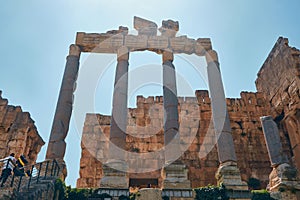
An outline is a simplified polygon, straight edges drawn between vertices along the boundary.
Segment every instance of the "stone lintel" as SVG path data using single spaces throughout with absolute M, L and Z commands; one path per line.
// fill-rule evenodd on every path
M 149 51 L 153 51 L 158 53 L 162 53 L 163 50 L 168 48 L 169 44 L 169 40 L 168 37 L 162 36 L 150 36 L 148 39 L 148 49 Z
M 128 47 L 129 49 L 134 51 L 135 50 L 143 50 L 147 49 L 148 45 L 148 37 L 145 35 L 127 35 L 125 38 L 124 45 Z
M 183 53 L 188 54 L 195 54 L 199 56 L 204 56 L 208 51 L 212 50 L 211 42 L 209 38 L 198 38 L 197 40 L 190 38 L 186 36 L 172 37 L 172 38 L 162 35 L 158 36 L 154 35 L 128 35 L 121 33 L 114 32 L 110 32 L 104 33 L 90 33 L 78 32 L 76 38 L 76 45 L 79 46 L 82 52 L 107 53 L 117 53 L 118 49 L 122 46 L 127 46 L 130 52 L 137 51 L 142 51 L 147 50 L 152 51 L 157 53 L 161 53 L 165 50 L 168 49 L 175 54 Z
M 174 50 L 174 52 L 179 53 L 183 53 L 190 54 L 194 53 L 196 42 L 194 39 L 189 38 L 186 36 L 182 36 L 178 37 L 170 38 L 170 48 Z
M 124 35 L 121 33 L 117 34 L 107 33 L 88 33 L 78 32 L 76 38 L 76 44 L 80 47 L 82 52 L 86 52 L 105 53 L 117 53 L 117 51 L 122 45 L 123 47 L 124 39 Z

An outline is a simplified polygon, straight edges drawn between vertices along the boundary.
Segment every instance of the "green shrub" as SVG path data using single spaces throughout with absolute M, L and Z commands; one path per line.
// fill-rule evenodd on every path
M 69 186 L 68 185 L 66 192 L 66 199 L 71 200 L 76 200 L 80 199 L 81 200 L 86 200 L 88 198 L 89 194 L 89 189 L 82 189 L 72 188 Z
M 57 194 L 58 195 L 57 199 L 60 200 L 64 200 L 65 198 L 66 185 L 65 184 L 61 179 L 57 179 L 55 182 L 55 190 L 54 194 Z
M 271 197 L 270 196 L 270 195 L 267 190 L 252 190 L 252 200 L 276 200 Z
M 130 198 L 128 196 L 122 195 L 117 199 L 122 200 L 130 200 Z
M 162 200 L 169 200 L 171 199 L 167 196 L 164 196 L 163 195 Z
M 229 198 L 226 193 L 226 190 L 224 186 L 216 187 L 218 186 L 213 186 L 209 185 L 209 186 L 197 188 L 193 190 L 196 192 L 196 200 L 217 200 L 215 199 L 222 200 L 229 200 Z
M 55 183 L 55 194 L 59 195 L 58 196 L 57 200 L 85 200 L 89 198 L 98 198 L 102 200 L 105 198 L 110 197 L 112 197 L 111 196 L 105 193 L 103 194 L 98 194 L 98 190 L 90 189 L 83 189 L 71 188 L 71 186 L 66 186 L 64 182 L 60 179 L 57 179 Z M 127 199 L 125 198 L 119 200 L 129 200 L 128 196 Z

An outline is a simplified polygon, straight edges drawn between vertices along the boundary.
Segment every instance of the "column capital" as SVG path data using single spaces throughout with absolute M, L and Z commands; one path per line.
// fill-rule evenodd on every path
M 167 49 L 163 51 L 162 55 L 163 61 L 163 63 L 167 61 L 169 61 L 173 62 L 174 58 L 174 55 L 172 51 L 173 50 Z
M 69 55 L 71 56 L 75 56 L 80 57 L 81 52 L 80 47 L 74 44 L 71 44 L 69 48 Z
M 128 61 L 129 59 L 129 49 L 125 46 L 123 46 L 119 48 L 117 52 L 117 60 L 119 61 L 123 60 Z
M 218 56 L 216 51 L 214 50 L 210 50 L 205 53 L 206 61 L 207 63 L 214 62 L 218 62 Z

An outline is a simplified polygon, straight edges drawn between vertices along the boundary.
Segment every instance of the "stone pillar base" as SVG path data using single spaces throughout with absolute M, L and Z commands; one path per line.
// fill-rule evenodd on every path
M 67 169 L 65 161 L 62 159 L 56 159 L 56 163 L 57 162 L 60 169 L 58 170 L 60 170 L 59 173 L 59 178 L 64 181 L 65 181 L 65 179 L 67 176 Z
M 234 162 L 226 162 L 220 165 L 216 174 L 216 177 L 218 185 L 222 184 L 224 185 L 226 189 L 239 190 L 248 190 L 248 186 L 247 183 L 243 182 L 241 179 L 241 177 L 239 169 L 237 168 L 237 164 Z
M 292 200 L 299 200 L 300 198 L 300 183 L 298 179 L 297 178 L 297 170 L 288 164 L 287 163 L 283 163 L 273 168 L 273 169 L 269 176 L 269 183 L 268 188 L 267 188 L 270 193 L 272 198 L 279 200 L 283 200 L 287 199 Z
M 144 188 L 140 190 L 139 191 L 139 195 L 135 198 L 138 200 L 162 200 L 162 191 L 160 189 L 154 188 Z
M 270 196 L 274 199 L 279 200 L 298 200 L 300 199 L 299 196 L 299 192 L 300 191 L 296 192 L 289 190 L 285 190 L 280 192 L 281 191 L 274 192 L 276 191 L 270 192 Z
M 189 179 L 188 181 L 188 176 L 187 174 L 188 170 L 187 170 L 185 165 L 179 162 L 175 162 L 167 166 L 163 169 L 163 177 L 165 177 L 162 184 L 162 187 L 166 189 L 186 189 L 191 188 L 191 183 Z
M 127 166 L 124 162 L 118 161 L 111 161 L 102 166 L 104 167 L 103 168 L 104 176 L 101 180 L 100 183 L 100 187 L 103 188 L 113 188 L 124 189 L 122 188 L 128 189 L 129 187 L 129 179 L 127 175 Z

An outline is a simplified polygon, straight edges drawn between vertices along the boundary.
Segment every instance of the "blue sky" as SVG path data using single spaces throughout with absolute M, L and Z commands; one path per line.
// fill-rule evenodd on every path
M 212 39 L 213 47 L 218 51 L 226 97 L 239 97 L 240 91 L 255 91 L 255 83 L 256 75 L 271 49 L 279 36 L 289 37 L 290 45 L 300 48 L 300 15 L 299 10 L 300 4 L 298 0 L 279 1 L 275 0 L 232 0 L 228 1 L 214 0 L 170 0 L 160 1 L 156 0 L 146 1 L 137 0 L 117 1 L 88 0 L 40 1 L 36 0 L 20 1 L 2 1 L 0 9 L 0 56 L 1 60 L 0 69 L 0 88 L 3 92 L 2 96 L 8 99 L 11 105 L 21 105 L 24 111 L 29 111 L 37 126 L 40 134 L 46 142 L 48 140 L 60 86 L 69 45 L 75 42 L 76 32 L 105 32 L 112 29 L 117 29 L 119 25 L 128 26 L 131 31 L 133 27 L 133 16 L 140 16 L 155 22 L 160 26 L 162 20 L 171 19 L 179 21 L 180 25 L 180 34 L 185 34 L 192 38 L 207 37 Z M 65 158 L 68 168 L 67 184 L 74 186 L 79 175 L 80 143 L 80 134 L 82 127 L 75 126 L 73 117 L 67 141 L 67 150 Z M 114 73 L 114 66 L 106 71 L 107 76 L 96 95 L 95 112 L 109 114 L 111 102 L 111 90 Z M 158 64 L 162 61 L 160 57 L 146 52 L 144 59 L 142 54 L 136 53 L 130 59 L 132 66 L 154 63 Z M 150 87 L 140 91 L 145 95 L 159 95 L 160 90 L 156 86 L 152 91 Z M 47 143 L 42 150 L 38 160 L 44 159 Z M 107 99 L 101 101 L 101 90 L 106 91 L 105 95 Z M 193 89 L 203 89 L 202 85 L 192 84 Z M 82 54 L 81 63 L 89 57 Z M 196 80 L 191 71 L 189 75 L 191 80 Z M 79 80 L 82 78 L 79 73 Z

